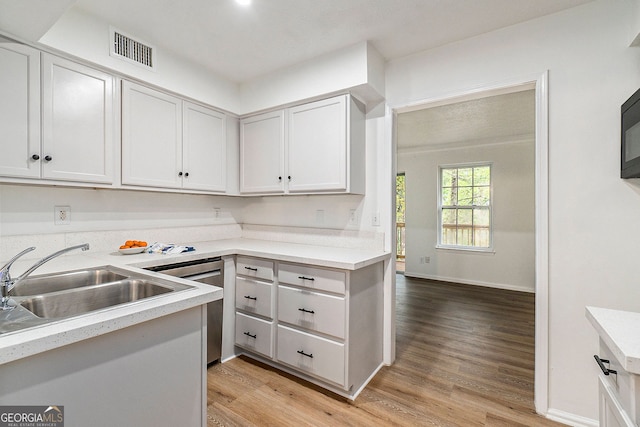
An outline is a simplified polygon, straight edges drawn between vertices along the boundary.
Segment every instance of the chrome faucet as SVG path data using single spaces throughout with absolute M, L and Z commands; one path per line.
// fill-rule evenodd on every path
M 25 279 L 35 270 L 47 262 L 65 253 L 78 249 L 85 251 L 89 249 L 89 244 L 84 244 L 68 247 L 53 253 L 41 259 L 20 275 L 20 276 L 12 280 L 10 273 L 10 268 L 15 261 L 27 253 L 35 250 L 35 247 L 30 247 L 22 251 L 6 263 L 0 270 L 0 290 L 1 294 L 0 305 L 0 310 L 10 310 L 14 308 L 14 305 L 9 304 L 10 298 L 9 293 L 18 283 Z

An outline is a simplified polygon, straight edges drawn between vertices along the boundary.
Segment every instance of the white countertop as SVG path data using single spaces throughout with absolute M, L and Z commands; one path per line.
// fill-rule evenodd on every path
M 158 264 L 175 257 L 181 260 L 197 259 L 207 256 L 241 255 L 273 259 L 279 261 L 308 264 L 324 267 L 348 270 L 356 270 L 371 265 L 389 258 L 391 254 L 381 251 L 341 248 L 259 240 L 243 239 L 239 238 L 195 243 L 196 251 L 175 255 L 143 254 L 121 256 L 132 260 L 127 263 L 139 267 L 146 267 Z
M 594 307 L 586 307 L 586 316 L 598 333 L 600 337 L 612 352 L 620 364 L 627 372 L 640 375 L 640 313 Z
M 123 256 L 117 250 L 105 252 L 72 252 L 49 261 L 32 274 L 36 275 L 106 265 L 111 265 L 150 275 L 158 274 L 138 268 L 216 256 L 243 255 L 348 270 L 355 270 L 388 259 L 391 253 L 380 251 L 352 249 L 244 239 L 228 239 L 187 244 L 196 248 L 193 252 L 171 255 L 143 253 Z M 9 362 L 68 344 L 97 336 L 139 323 L 221 299 L 224 291 L 218 287 L 172 278 L 178 282 L 193 285 L 191 289 L 164 295 L 160 298 L 143 299 L 133 303 L 85 314 L 39 326 L 0 335 L 0 364 Z M 17 260 L 12 268 L 15 277 L 32 265 L 34 260 Z

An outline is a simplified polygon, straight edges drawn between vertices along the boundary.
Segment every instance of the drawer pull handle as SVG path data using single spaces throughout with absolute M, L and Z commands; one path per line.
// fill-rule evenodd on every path
M 303 312 L 306 313 L 314 314 L 315 312 L 312 310 L 308 310 L 304 308 L 299 308 L 298 310 Z
M 259 270 L 256 268 L 254 268 L 246 266 L 244 268 L 247 270 L 253 271 L 257 272 Z
M 244 297 L 245 299 L 256 300 L 257 300 L 257 297 L 254 297 L 246 295 Z
M 303 276 L 299 276 L 298 278 L 303 280 L 314 281 L 315 279 L 311 277 L 311 278 Z
M 605 363 L 609 364 L 610 362 L 611 361 L 605 359 L 601 359 L 598 355 L 594 355 L 594 357 L 604 375 L 614 374 L 618 375 L 616 370 L 612 370 L 605 367 L 604 364 Z
M 313 358 L 313 354 L 308 354 L 301 350 L 298 350 L 297 353 L 310 358 Z
M 254 339 L 258 338 L 257 337 L 257 334 L 252 334 L 248 332 L 244 332 L 244 335 L 248 336 Z

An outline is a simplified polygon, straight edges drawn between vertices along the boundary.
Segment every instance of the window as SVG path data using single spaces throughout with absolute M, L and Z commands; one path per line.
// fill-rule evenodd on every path
M 492 245 L 491 238 L 491 164 L 479 164 L 477 165 L 467 165 L 440 167 L 439 187 L 439 247 L 470 249 L 490 249 Z

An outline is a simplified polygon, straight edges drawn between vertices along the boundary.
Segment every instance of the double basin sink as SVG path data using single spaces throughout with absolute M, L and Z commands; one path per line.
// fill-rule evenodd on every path
M 9 323 L 0 321 L 6 325 L 3 329 L 0 325 L 0 333 L 18 329 L 87 313 L 191 288 L 190 286 L 163 279 L 152 277 L 111 266 L 104 266 L 92 268 L 30 277 L 18 283 L 11 292 L 11 296 L 18 306 L 10 312 L 18 312 L 8 316 Z M 26 309 L 32 316 L 23 314 Z

